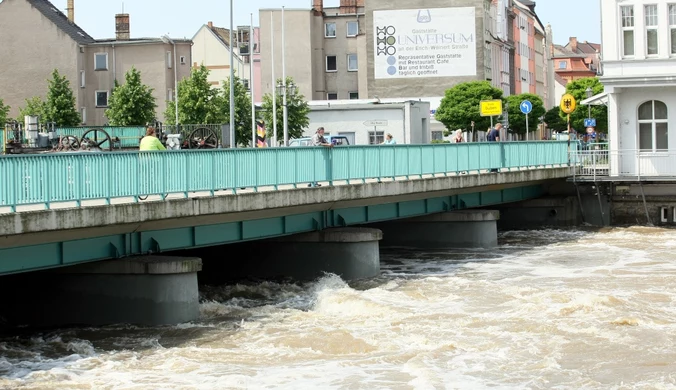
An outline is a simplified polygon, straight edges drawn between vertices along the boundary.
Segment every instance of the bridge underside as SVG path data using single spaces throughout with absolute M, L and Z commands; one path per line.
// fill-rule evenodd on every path
M 517 184 L 501 184 L 494 181 L 507 180 L 503 175 L 482 175 L 493 182 L 471 188 L 430 189 L 395 196 L 363 198 L 368 192 L 360 194 L 352 190 L 353 198 L 340 201 L 325 193 L 326 197 L 310 204 L 245 211 L 206 215 L 176 216 L 172 219 L 148 221 L 140 218 L 141 222 L 112 225 L 102 221 L 96 226 L 56 230 L 59 224 L 51 218 L 53 230 L 43 231 L 24 223 L 24 231 L 17 234 L 0 236 L 0 275 L 66 266 L 100 260 L 249 241 L 331 228 L 358 225 L 407 218 L 429 214 L 509 203 L 536 198 L 545 194 L 547 183 L 563 177 L 562 173 L 539 175 L 530 170 L 529 179 Z M 305 191 L 332 191 L 331 188 L 300 190 L 295 197 L 302 197 Z M 373 183 L 365 186 L 399 185 L 396 183 Z M 451 178 L 435 178 L 426 180 L 447 180 Z M 136 204 L 141 208 L 149 204 Z

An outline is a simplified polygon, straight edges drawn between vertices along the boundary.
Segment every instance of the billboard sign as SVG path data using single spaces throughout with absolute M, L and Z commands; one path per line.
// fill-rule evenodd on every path
M 444 8 L 394 10 L 373 11 L 374 29 L 374 70 L 376 79 L 443 77 L 476 76 L 476 50 L 475 7 L 452 7 Z

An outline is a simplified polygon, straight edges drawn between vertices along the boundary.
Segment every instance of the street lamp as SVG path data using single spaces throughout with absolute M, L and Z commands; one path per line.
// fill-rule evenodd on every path
M 171 38 L 166 35 L 162 35 L 161 40 L 166 44 L 171 44 L 173 47 L 173 57 L 174 79 L 174 88 L 175 110 L 175 124 L 177 127 L 179 123 L 178 104 L 178 96 L 177 73 L 176 50 L 175 42 Z
M 591 98 L 593 95 L 593 91 L 591 87 L 587 87 L 585 91 L 587 99 Z M 591 119 L 591 102 L 588 102 L 587 107 L 588 105 L 588 119 Z
M 281 94 L 283 98 L 282 107 L 283 105 L 283 115 L 284 137 L 284 147 L 288 146 L 288 113 L 287 94 L 294 95 L 296 90 L 296 85 L 291 81 L 287 86 L 285 80 L 284 82 L 280 81 L 276 86 L 278 94 Z

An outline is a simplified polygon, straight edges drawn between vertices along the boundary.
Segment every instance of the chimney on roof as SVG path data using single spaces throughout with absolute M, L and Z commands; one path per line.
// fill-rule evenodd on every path
M 124 13 L 124 14 L 115 14 L 116 26 L 116 40 L 130 40 L 130 21 L 129 14 Z
M 323 0 L 313 0 L 313 10 L 317 13 L 322 13 L 323 11 Z
M 67 6 L 66 10 L 67 10 L 68 19 L 70 22 L 71 23 L 75 23 L 74 18 L 74 0 L 68 0 L 67 2 Z
M 208 24 L 207 24 L 210 29 L 214 28 L 213 27 L 213 22 L 211 21 L 209 21 Z
M 578 49 L 578 41 L 576 37 L 569 37 L 569 41 L 570 49 L 572 52 L 577 53 Z
M 356 14 L 357 12 L 357 0 L 340 0 L 340 6 L 339 13 L 342 14 Z

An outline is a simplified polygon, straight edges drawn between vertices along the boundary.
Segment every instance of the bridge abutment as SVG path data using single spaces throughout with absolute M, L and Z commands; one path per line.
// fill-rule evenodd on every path
M 460 210 L 401 220 L 380 223 L 374 226 L 383 231 L 383 244 L 387 246 L 404 246 L 430 248 L 456 247 L 469 248 L 492 248 L 497 246 L 497 222 L 500 212 L 492 210 Z
M 20 275 L 11 284 L 18 285 L 30 283 L 25 289 L 16 289 L 11 301 L 0 306 L 0 315 L 9 325 L 53 326 L 76 325 L 104 325 L 122 323 L 142 325 L 160 325 L 182 323 L 199 319 L 199 297 L 197 274 L 202 268 L 202 260 L 194 257 L 141 256 L 86 264 L 36 274 Z

